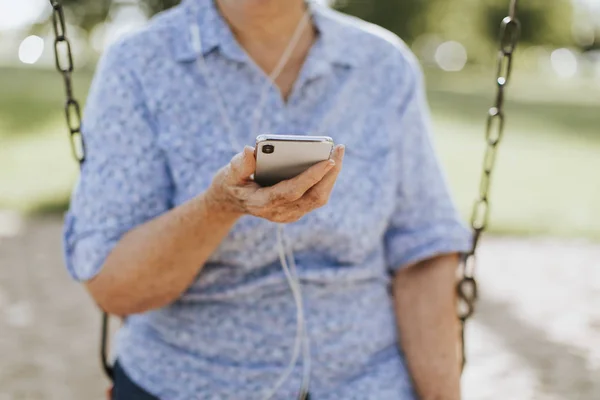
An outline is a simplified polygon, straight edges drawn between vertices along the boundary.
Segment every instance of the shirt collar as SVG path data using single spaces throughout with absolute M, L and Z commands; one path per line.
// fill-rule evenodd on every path
M 308 4 L 314 23 L 320 35 L 319 39 L 323 47 L 323 53 L 325 58 L 332 64 L 346 67 L 355 67 L 359 65 L 359 59 L 352 50 L 356 46 L 352 46 L 352 40 L 349 39 L 348 31 L 344 29 L 345 22 L 341 21 L 339 16 L 335 11 L 324 5 L 315 3 L 314 1 L 309 1 Z
M 216 7 L 215 0 L 183 0 L 181 7 L 187 22 L 178 27 L 180 34 L 177 39 L 178 43 L 174 46 L 176 59 L 180 62 L 192 62 L 198 59 L 198 54 L 194 49 L 191 28 L 192 24 L 197 24 L 201 35 L 202 47 L 202 54 L 206 55 L 218 48 L 224 56 L 239 62 L 247 62 L 247 55 L 237 42 L 228 25 Z M 309 1 L 308 5 L 315 25 L 319 33 L 319 38 L 317 42 L 315 51 L 319 53 L 317 59 L 322 62 L 347 67 L 357 66 L 357 58 L 352 52 L 347 39 L 344 35 L 343 27 L 331 10 L 325 6 Z M 316 69 L 324 69 L 325 65 L 322 65 Z

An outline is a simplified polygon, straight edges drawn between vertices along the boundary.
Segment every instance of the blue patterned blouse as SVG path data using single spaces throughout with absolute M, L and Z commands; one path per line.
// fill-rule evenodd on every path
M 205 191 L 215 173 L 242 149 L 233 148 L 217 106 L 198 67 L 189 27 L 198 23 L 207 65 L 235 125 L 233 134 L 240 144 L 253 145 L 257 133 L 326 134 L 346 145 L 346 160 L 329 205 L 284 228 L 286 236 L 292 245 L 302 285 L 312 352 L 312 396 L 318 400 L 414 400 L 413 390 L 398 343 L 390 289 L 391 274 L 402 266 L 440 254 L 468 250 L 470 237 L 455 210 L 431 142 L 429 120 L 420 69 L 413 55 L 398 38 L 379 28 L 314 4 L 310 6 L 319 35 L 287 104 L 273 86 L 268 91 L 259 133 L 250 131 L 252 113 L 267 79 L 238 44 L 211 0 L 184 0 L 181 5 L 158 16 L 143 30 L 114 45 L 102 59 L 89 95 L 83 129 L 89 152 L 65 222 L 65 249 L 68 270 L 77 281 L 89 280 L 99 272 L 107 255 L 126 232 Z M 117 335 L 117 355 L 125 371 L 141 387 L 164 400 L 257 399 L 272 386 L 290 360 L 295 334 L 295 305 L 278 260 L 275 224 L 253 217 L 243 217 L 206 264 L 192 286 L 173 305 L 130 317 Z M 302 375 L 300 364 L 275 398 L 289 400 L 296 396 Z

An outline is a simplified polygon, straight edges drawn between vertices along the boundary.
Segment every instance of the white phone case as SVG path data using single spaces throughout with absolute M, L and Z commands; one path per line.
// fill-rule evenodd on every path
M 272 186 L 284 180 L 290 179 L 302 173 L 312 166 L 330 158 L 334 145 L 333 139 L 329 137 L 319 136 L 284 135 L 259 135 L 256 140 L 256 171 L 253 179 L 261 186 Z

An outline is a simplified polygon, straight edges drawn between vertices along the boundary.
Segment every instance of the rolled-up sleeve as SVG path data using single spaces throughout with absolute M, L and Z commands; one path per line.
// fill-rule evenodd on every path
M 385 246 L 388 265 L 393 272 L 405 266 L 428 259 L 436 255 L 467 251 L 471 243 L 471 235 L 461 220 L 450 194 L 446 180 L 432 143 L 429 110 L 426 100 L 422 73 L 416 60 L 410 59 L 407 65 L 405 76 L 402 80 L 404 89 L 401 98 L 401 104 L 396 107 L 393 130 L 396 155 L 396 207 L 385 236 Z
M 125 43 L 120 43 L 108 51 L 101 61 L 90 91 L 82 128 L 87 152 L 80 178 L 73 192 L 69 211 L 66 216 L 64 231 L 64 249 L 67 267 L 71 276 L 78 281 L 89 280 L 98 274 L 107 257 L 123 235 L 135 227 L 165 212 L 170 206 L 171 182 L 165 158 L 157 144 L 157 128 L 147 104 L 142 87 L 131 66 L 131 55 Z

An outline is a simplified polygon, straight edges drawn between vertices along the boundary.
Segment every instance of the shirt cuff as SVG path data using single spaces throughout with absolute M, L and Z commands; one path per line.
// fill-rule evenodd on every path
M 67 270 L 72 279 L 81 282 L 89 281 L 99 274 L 106 259 L 118 242 L 114 235 L 108 235 L 106 231 L 98 230 L 87 232 L 77 232 L 74 227 L 76 218 L 68 214 L 65 221 L 65 226 L 63 234 L 63 249 Z
M 434 257 L 439 255 L 455 253 L 464 253 L 470 250 L 472 243 L 472 234 L 465 226 L 458 222 L 453 223 L 439 224 L 430 226 L 421 230 L 403 231 L 391 228 L 386 235 L 386 261 L 391 271 L 397 271 L 405 266 L 414 264 Z

